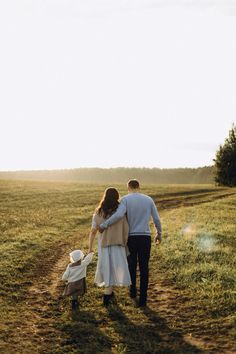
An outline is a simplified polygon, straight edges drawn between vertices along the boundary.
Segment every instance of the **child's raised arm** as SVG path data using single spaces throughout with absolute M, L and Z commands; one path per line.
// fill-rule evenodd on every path
M 86 266 L 92 261 L 93 255 L 95 253 L 91 252 L 84 258 L 84 261 L 83 259 L 82 264 Z

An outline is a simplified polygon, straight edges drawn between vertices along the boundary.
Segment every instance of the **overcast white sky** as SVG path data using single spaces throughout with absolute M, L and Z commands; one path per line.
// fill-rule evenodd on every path
M 236 1 L 179 0 L 78 0 L 0 0 L 0 170 L 71 168 L 96 166 L 103 167 L 128 166 L 165 167 L 197 167 L 211 164 L 219 144 L 223 143 L 236 117 Z

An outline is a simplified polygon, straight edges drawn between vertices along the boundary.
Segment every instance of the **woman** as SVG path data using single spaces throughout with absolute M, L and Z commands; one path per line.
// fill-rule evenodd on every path
M 131 283 L 127 260 L 127 254 L 128 226 L 126 215 L 122 219 L 107 229 L 102 234 L 98 232 L 98 259 L 95 277 L 95 283 L 99 286 L 105 286 L 103 301 L 104 306 L 108 306 L 109 302 L 113 295 L 113 286 L 129 286 Z M 89 237 L 89 252 L 93 252 L 93 243 L 98 230 L 98 227 L 103 221 L 114 213 L 118 207 L 119 203 L 119 193 L 114 187 L 106 189 L 103 197 L 93 216 L 92 222 L 92 226 Z

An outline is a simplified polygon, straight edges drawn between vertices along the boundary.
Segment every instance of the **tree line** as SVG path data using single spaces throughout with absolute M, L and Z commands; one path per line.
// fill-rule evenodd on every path
M 215 180 L 216 184 L 231 187 L 236 187 L 236 127 L 233 123 L 231 130 L 230 128 L 228 136 L 225 140 L 224 144 L 220 145 L 219 149 L 217 150 L 215 160 L 214 158 L 215 166 Z
M 164 184 L 208 184 L 214 183 L 214 166 L 204 166 L 206 167 L 192 168 L 175 168 L 171 169 L 149 168 L 127 168 L 123 167 L 104 169 L 106 168 L 79 168 L 73 169 L 51 170 L 29 171 L 0 172 L 0 179 L 37 180 L 60 181 L 68 181 L 88 183 L 126 183 L 129 179 L 134 178 L 138 179 L 141 183 Z

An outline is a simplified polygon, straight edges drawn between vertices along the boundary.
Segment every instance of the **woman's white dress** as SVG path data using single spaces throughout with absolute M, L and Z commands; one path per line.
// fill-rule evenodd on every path
M 125 247 L 117 245 L 114 245 L 105 247 L 101 247 L 102 234 L 98 233 L 98 259 L 95 277 L 95 282 L 99 287 L 103 286 L 107 287 L 114 286 L 127 286 L 131 285 L 131 280 L 128 265 L 126 251 Z M 95 228 L 98 226 L 93 218 L 92 226 Z

